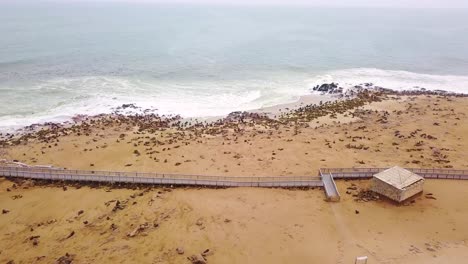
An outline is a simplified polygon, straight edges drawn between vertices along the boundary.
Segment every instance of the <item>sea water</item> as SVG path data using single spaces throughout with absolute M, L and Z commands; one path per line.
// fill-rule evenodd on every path
M 311 88 L 318 84 L 336 82 L 345 87 L 371 82 L 379 86 L 395 89 L 426 88 L 468 93 L 468 9 L 397 9 L 242 6 L 134 4 L 130 3 L 42 3 L 26 2 L 5 4 L 0 2 L 0 129 L 18 127 L 38 122 L 66 120 L 77 114 L 90 114 L 109 113 L 116 107 L 125 103 L 132 103 L 144 108 L 151 108 L 161 114 L 179 114 L 186 117 L 221 116 L 232 111 L 255 109 L 295 101 L 301 96 L 311 94 Z

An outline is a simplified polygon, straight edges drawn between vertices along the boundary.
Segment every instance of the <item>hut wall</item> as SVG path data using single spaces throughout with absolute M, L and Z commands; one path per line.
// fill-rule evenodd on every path
M 380 180 L 377 178 L 372 178 L 371 189 L 373 191 L 377 193 L 385 196 L 395 201 L 400 202 L 401 192 L 402 191 L 389 184 Z
M 403 201 L 423 191 L 423 188 L 424 180 L 420 180 L 420 181 L 414 183 L 406 188 L 405 189 L 401 194 L 400 200 L 398 201 Z

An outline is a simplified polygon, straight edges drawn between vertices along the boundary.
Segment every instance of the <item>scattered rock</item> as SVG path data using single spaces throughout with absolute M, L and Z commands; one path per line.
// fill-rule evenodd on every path
M 358 214 L 361 213 L 357 210 L 355 210 L 355 214 Z
M 6 209 L 2 209 L 2 214 L 6 214 L 10 212 L 10 211 Z

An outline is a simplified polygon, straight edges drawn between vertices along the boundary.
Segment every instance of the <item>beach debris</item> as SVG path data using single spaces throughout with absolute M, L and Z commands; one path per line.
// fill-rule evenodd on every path
M 4 209 L 2 209 L 2 214 L 6 214 L 10 212 L 10 210 Z
M 15 195 L 11 197 L 14 201 L 15 200 L 19 199 L 23 197 L 21 194 L 17 194 L 19 195 Z
M 223 221 L 226 223 L 231 223 L 229 222 L 233 221 L 227 218 Z
M 144 224 L 141 224 L 131 232 L 126 235 L 129 237 L 134 237 L 142 232 L 146 229 L 150 227 L 151 226 L 147 223 L 142 223 Z
M 67 253 L 63 256 L 62 256 L 56 260 L 55 264 L 69 264 L 73 263 L 73 262 L 75 255 Z
M 78 216 L 84 213 L 84 210 L 79 210 L 77 214 Z
M 360 213 L 359 210 L 355 210 L 355 214 L 359 214 Z
M 434 197 L 432 193 L 428 193 L 424 195 L 426 196 L 425 197 L 426 199 L 430 199 L 437 200 L 436 197 Z
M 176 250 L 176 252 L 180 255 L 184 254 L 184 252 L 185 252 L 183 247 L 177 247 Z
M 192 264 L 205 264 L 207 263 L 205 258 L 200 254 L 195 254 L 189 257 L 188 258 L 189 262 L 190 260 Z

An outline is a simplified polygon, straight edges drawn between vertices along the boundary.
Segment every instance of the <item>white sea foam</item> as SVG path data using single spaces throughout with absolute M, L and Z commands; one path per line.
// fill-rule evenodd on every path
M 334 82 L 340 84 L 344 89 L 365 83 L 373 83 L 374 85 L 395 90 L 411 90 L 423 88 L 430 90 L 442 90 L 459 93 L 468 93 L 468 76 L 444 75 L 435 75 L 415 73 L 406 71 L 401 71 L 385 70 L 369 68 L 359 68 L 355 69 L 341 70 L 333 71 L 318 75 L 309 80 L 309 87 L 311 88 L 317 85 Z
M 421 74 L 403 71 L 394 71 L 375 69 L 360 68 L 354 69 L 332 71 L 306 75 L 292 73 L 275 73 L 265 76 L 263 80 L 198 81 L 160 81 L 148 79 L 143 80 L 131 78 L 94 76 L 89 77 L 52 79 L 27 87 L 16 89 L 14 95 L 17 101 L 26 98 L 22 103 L 8 104 L 8 108 L 2 108 L 4 113 L 0 118 L 0 132 L 36 123 L 65 121 L 78 114 L 94 115 L 104 113 L 110 113 L 117 107 L 126 103 L 132 103 L 144 109 L 153 109 L 160 114 L 179 114 L 185 117 L 200 117 L 225 115 L 233 111 L 256 109 L 296 101 L 300 96 L 308 94 L 315 85 L 334 82 L 345 88 L 364 83 L 372 83 L 377 86 L 398 90 L 404 90 L 424 88 L 431 90 L 444 90 L 453 92 L 468 93 L 468 76 L 440 75 Z

